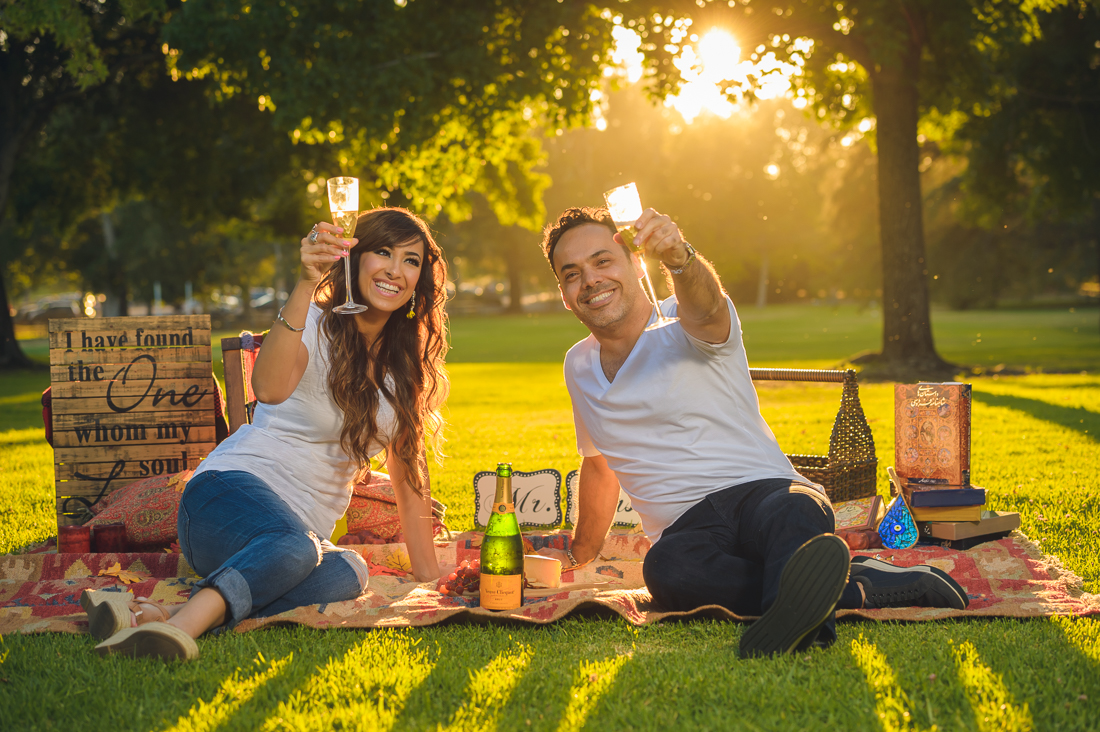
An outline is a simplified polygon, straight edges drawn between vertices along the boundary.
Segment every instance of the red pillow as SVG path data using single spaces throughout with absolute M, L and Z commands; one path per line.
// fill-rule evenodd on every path
M 177 525 L 178 511 L 181 495 L 178 477 L 174 474 L 153 477 L 125 485 L 111 493 L 109 505 L 88 522 L 89 526 L 119 522 L 125 524 L 127 540 L 133 551 L 163 547 L 177 540 Z
M 400 521 L 393 489 L 389 476 L 384 473 L 372 473 L 366 482 L 358 483 L 353 486 L 353 495 L 346 514 L 348 534 L 356 534 L 363 531 L 369 531 L 377 536 L 388 539 L 396 536 L 401 530 Z M 433 499 L 432 503 L 433 525 L 433 534 L 438 534 L 446 529 L 443 519 L 447 507 Z

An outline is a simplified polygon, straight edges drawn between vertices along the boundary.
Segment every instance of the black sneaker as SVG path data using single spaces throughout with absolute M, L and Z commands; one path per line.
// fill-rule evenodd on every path
M 950 608 L 958 610 L 965 610 L 970 602 L 964 589 L 944 571 L 925 565 L 908 568 L 897 567 L 876 559 L 865 557 L 855 557 L 851 564 L 851 578 L 863 587 L 866 598 L 864 607 L 870 609 L 917 606 L 924 607 Z
M 934 574 L 947 582 L 964 601 L 964 610 L 969 604 L 968 593 L 950 574 L 945 571 L 930 565 L 921 565 L 905 569 L 896 567 L 873 557 L 857 556 L 851 559 L 852 568 L 855 569 L 857 565 L 876 568 L 886 571 L 925 571 Z
M 823 623 L 828 620 L 848 580 L 850 554 L 846 543 L 835 535 L 827 534 L 815 537 L 800 547 L 792 556 L 783 569 L 775 602 L 741 637 L 739 652 L 742 658 L 785 654 L 797 649 L 808 636 L 816 636 Z
M 834 618 L 834 613 L 830 613 L 829 618 L 819 626 L 805 636 L 799 644 L 793 649 L 792 653 L 799 653 L 815 649 L 826 649 L 833 645 L 837 639 L 835 628 L 827 625 L 828 620 Z

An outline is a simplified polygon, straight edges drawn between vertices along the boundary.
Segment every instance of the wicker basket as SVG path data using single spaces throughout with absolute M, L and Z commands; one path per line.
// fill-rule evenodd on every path
M 833 503 L 872 496 L 876 493 L 877 459 L 871 432 L 862 409 L 854 370 L 766 369 L 753 368 L 749 370 L 753 380 L 796 381 L 834 383 L 843 383 L 840 406 L 831 432 L 828 456 L 793 454 L 787 455 L 796 470 L 806 478 L 822 485 Z

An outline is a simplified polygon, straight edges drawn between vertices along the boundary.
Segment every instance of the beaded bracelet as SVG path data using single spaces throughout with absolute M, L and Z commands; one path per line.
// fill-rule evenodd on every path
M 292 331 L 299 333 L 305 331 L 305 326 L 300 328 L 296 328 L 287 321 L 283 315 L 282 308 L 281 308 L 277 315 L 278 320 L 287 328 Z

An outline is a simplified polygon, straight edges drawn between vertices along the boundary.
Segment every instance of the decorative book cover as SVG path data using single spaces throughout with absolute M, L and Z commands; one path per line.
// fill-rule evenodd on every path
M 897 474 L 908 481 L 908 485 L 934 485 L 970 487 L 971 384 L 951 382 L 943 383 L 895 384 L 895 465 Z
M 836 532 L 849 531 L 875 530 L 884 513 L 884 505 L 881 497 L 877 495 L 859 499 L 841 502 L 834 504 L 835 526 Z

